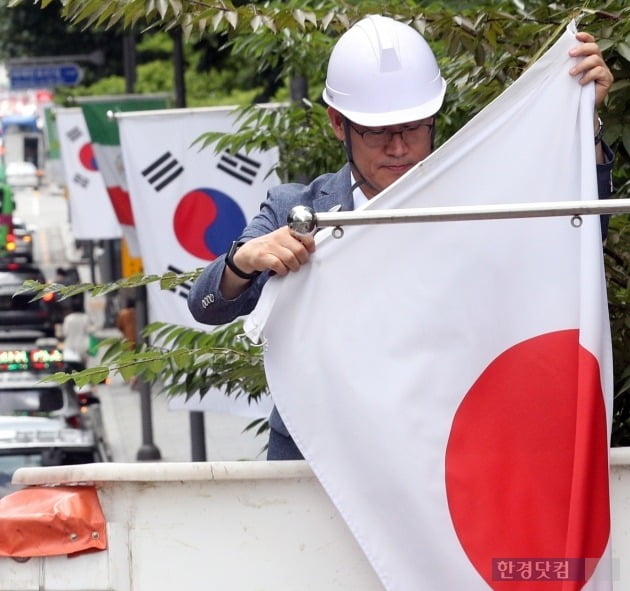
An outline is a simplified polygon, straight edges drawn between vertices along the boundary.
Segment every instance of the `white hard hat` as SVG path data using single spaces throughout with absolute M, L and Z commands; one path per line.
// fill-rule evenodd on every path
M 326 103 L 357 124 L 368 126 L 379 126 L 394 125 L 426 118 L 436 113 L 442 105 L 446 86 L 433 52 L 422 36 L 413 28 L 388 17 L 370 15 L 358 22 L 342 35 L 334 47 L 329 61 L 323 98 Z

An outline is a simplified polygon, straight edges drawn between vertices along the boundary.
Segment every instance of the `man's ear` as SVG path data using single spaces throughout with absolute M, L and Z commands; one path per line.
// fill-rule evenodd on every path
M 335 135 L 340 141 L 344 141 L 345 137 L 344 122 L 344 117 L 336 110 L 329 106 L 327 110 L 333 131 Z

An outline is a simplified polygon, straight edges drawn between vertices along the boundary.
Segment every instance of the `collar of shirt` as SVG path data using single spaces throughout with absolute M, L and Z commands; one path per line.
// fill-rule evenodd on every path
M 361 205 L 365 204 L 368 200 L 362 190 L 360 186 L 356 186 L 353 193 L 354 210 L 358 209 Z M 351 171 L 351 186 L 355 186 L 356 179 Z

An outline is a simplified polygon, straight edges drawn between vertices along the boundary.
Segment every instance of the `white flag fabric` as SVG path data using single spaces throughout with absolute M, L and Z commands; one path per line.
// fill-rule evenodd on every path
M 612 391 L 611 351 L 599 217 L 585 215 L 579 228 L 563 217 L 347 227 L 339 240 L 323 229 L 312 261 L 295 274 L 269 281 L 246 328 L 264 329 L 266 371 L 272 396 L 291 434 L 364 550 L 387 591 L 520 589 L 611 590 L 608 452 Z M 572 25 L 549 51 L 515 83 L 436 152 L 366 206 L 380 209 L 597 199 L 593 130 L 593 85 L 582 88 L 568 73 L 574 60 L 567 53 L 576 43 Z
M 114 211 L 101 174 L 100 174 L 83 114 L 80 108 L 58 108 L 53 112 L 56 122 L 66 186 L 68 190 L 71 232 L 75 239 L 82 240 L 116 239 L 121 237 L 121 228 Z
M 230 132 L 236 130 L 234 106 L 212 108 L 157 110 L 119 115 L 118 120 L 123 158 L 145 274 L 158 274 L 187 272 L 206 265 L 229 249 L 231 242 L 239 236 L 249 219 L 256 214 L 268 188 L 278 183 L 277 175 L 269 173 L 278 160 L 277 149 L 233 154 L 226 152 L 215 154 L 213 146 L 202 149 L 199 144 L 192 145 L 205 131 Z M 191 284 L 185 284 L 171 291 L 163 290 L 156 285 L 148 285 L 149 311 L 150 319 L 205 330 L 209 327 L 196 322 L 189 313 L 186 300 Z M 207 395 L 198 406 L 202 410 L 226 411 L 226 405 L 239 414 L 266 415 L 271 410 L 268 398 L 252 409 L 245 396 L 231 401 Z
M 165 95 L 128 94 L 98 97 L 79 97 L 78 101 L 81 107 L 92 142 L 101 173 L 114 210 L 119 221 L 127 250 L 131 257 L 139 257 L 139 247 L 136 234 L 134 216 L 129 197 L 126 177 L 122 159 L 118 127 L 112 119 L 110 114 L 123 112 L 165 108 L 167 100 Z

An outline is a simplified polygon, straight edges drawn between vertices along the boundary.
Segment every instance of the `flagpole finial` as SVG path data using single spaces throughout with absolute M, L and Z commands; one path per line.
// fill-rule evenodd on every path
M 288 215 L 287 221 L 290 231 L 298 235 L 302 235 L 313 234 L 317 228 L 317 216 L 314 210 L 309 207 L 300 205 L 292 208 Z

